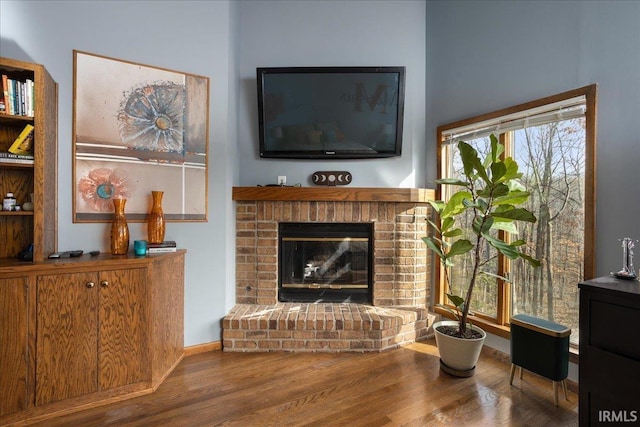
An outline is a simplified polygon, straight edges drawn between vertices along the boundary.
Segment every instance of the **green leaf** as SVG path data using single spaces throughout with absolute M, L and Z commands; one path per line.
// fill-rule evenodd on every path
M 430 237 L 423 237 L 422 239 L 429 249 L 436 253 L 437 256 L 442 259 L 445 259 L 446 257 L 442 251 L 440 245 L 441 242 L 437 239 Z
M 464 254 L 468 252 L 473 249 L 473 245 L 470 241 L 465 239 L 461 239 L 454 242 L 448 252 L 448 257 L 451 257 Z
M 514 220 L 530 222 L 534 224 L 537 220 L 534 214 L 527 210 L 523 208 L 514 208 L 509 210 L 499 211 L 497 210 L 492 213 L 493 217 Z
M 443 232 L 443 236 L 447 238 L 451 238 L 459 236 L 463 234 L 463 232 L 460 228 L 456 228 L 456 229 L 451 230 L 444 233 Z
M 449 312 L 458 320 L 460 319 L 459 314 L 459 312 L 455 310 L 450 307 L 443 304 L 436 304 L 433 306 L 441 308 Z
M 474 219 L 472 226 L 474 233 L 477 235 L 488 233 L 493 225 L 494 219 L 490 216 L 483 217 L 479 216 Z
M 447 293 L 447 297 L 449 300 L 453 305 L 461 310 L 463 310 L 464 303 L 464 299 L 460 296 Z
M 527 261 L 532 265 L 535 267 L 540 267 L 541 264 L 540 261 L 528 255 L 523 253 L 519 253 L 519 256 Z
M 460 191 L 455 193 L 454 193 L 446 204 L 441 213 L 441 217 L 445 218 L 454 216 L 466 209 L 464 205 L 464 199 L 472 199 L 472 194 L 468 191 Z
M 522 177 L 522 173 L 518 173 L 519 167 L 516 161 L 512 157 L 508 157 L 503 160 L 504 165 L 506 168 L 505 172 L 503 176 L 503 180 L 513 180 L 518 179 Z
M 440 234 L 441 232 L 440 225 L 434 222 L 427 218 L 426 220 L 429 225 L 437 232 Z
M 494 222 L 492 226 L 492 230 L 501 230 L 508 233 L 513 234 L 517 234 L 518 232 L 516 224 L 513 221 L 509 220 L 505 221 L 498 218 L 494 218 Z
M 487 241 L 488 243 L 510 259 L 516 259 L 520 256 L 520 252 L 518 252 L 516 248 L 507 243 L 502 241 L 487 234 L 483 234 L 483 236 Z
M 444 178 L 435 180 L 436 185 L 437 184 L 446 185 L 452 185 L 463 186 L 467 187 L 469 183 L 466 181 L 461 180 L 457 178 Z
M 458 146 L 463 166 L 465 176 L 469 177 L 473 177 L 473 171 L 475 170 L 480 178 L 481 178 L 488 184 L 491 182 L 488 177 L 484 168 L 479 158 L 476 150 L 470 145 L 462 141 L 458 142 Z
M 455 218 L 451 217 L 447 217 L 442 220 L 442 224 L 441 228 L 443 232 L 444 232 L 450 229 L 455 223 Z
M 529 192 L 525 191 L 510 189 L 510 191 L 506 194 L 496 198 L 494 201 L 494 206 L 499 206 L 505 204 L 518 205 L 523 203 L 527 201 L 530 196 Z
M 444 201 L 440 200 L 435 201 L 433 200 L 428 200 L 428 202 L 437 213 L 441 213 L 445 206 L 446 205 Z
M 493 183 L 497 183 L 502 179 L 505 174 L 507 170 L 506 165 L 502 162 L 495 162 L 490 165 L 491 173 L 491 179 Z
M 493 162 L 495 162 L 500 159 L 500 157 L 504 152 L 505 149 L 503 144 L 500 144 L 498 138 L 494 135 L 496 134 L 492 134 L 490 135 L 491 147 L 491 158 Z

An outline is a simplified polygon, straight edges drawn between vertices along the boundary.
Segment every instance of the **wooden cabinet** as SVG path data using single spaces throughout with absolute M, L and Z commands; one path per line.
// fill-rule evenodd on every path
M 13 192 L 19 206 L 29 200 L 32 193 L 35 210 L 15 212 L 0 211 L 0 258 L 15 258 L 33 242 L 33 260 L 41 260 L 57 249 L 57 111 L 57 85 L 42 65 L 34 64 L 0 57 L 0 74 L 19 81 L 34 80 L 35 116 L 20 116 L 0 113 L 0 152 L 7 152 L 14 140 L 27 124 L 34 125 L 34 160 L 32 164 L 16 163 L 0 158 L 0 195 L 3 199 L 7 192 Z
M 146 323 L 146 269 L 138 268 L 108 271 L 42 275 L 37 277 L 37 304 L 36 395 L 35 404 L 39 405 L 98 391 L 115 388 L 149 379 L 148 343 Z
M 0 358 L 1 362 L 0 367 L 0 416 L 12 413 L 27 408 L 28 404 L 29 388 L 33 380 L 28 372 L 30 352 L 29 321 L 30 307 L 29 298 L 28 277 L 15 277 L 13 278 L 0 279 Z
M 581 426 L 600 425 L 604 422 L 618 421 L 634 424 L 640 420 L 640 282 L 615 279 L 611 277 L 602 277 L 579 283 L 580 305 L 579 323 L 580 331 L 579 391 L 579 414 Z
M 49 260 L 20 265 L 0 261 L 0 417 L 0 425 L 50 418 L 56 415 L 90 407 L 102 402 L 119 400 L 154 391 L 182 359 L 184 348 L 184 249 L 176 252 L 142 257 L 101 254 L 95 257 L 84 255 L 78 258 Z

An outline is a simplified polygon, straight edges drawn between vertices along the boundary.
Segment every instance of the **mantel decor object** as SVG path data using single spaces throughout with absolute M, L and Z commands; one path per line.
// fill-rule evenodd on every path
M 125 215 L 125 211 L 126 199 L 112 199 L 114 210 L 114 216 L 111 227 L 111 253 L 114 255 L 123 255 L 127 254 L 129 246 L 129 230 Z
M 615 277 L 619 279 L 631 280 L 635 280 L 637 277 L 633 264 L 633 259 L 634 255 L 633 248 L 635 247 L 634 240 L 628 237 L 622 239 L 623 257 L 623 265 L 622 269 L 614 274 Z
M 335 186 L 338 185 L 349 185 L 352 181 L 352 176 L 350 172 L 346 171 L 317 171 L 312 176 L 312 182 L 317 185 Z
M 152 191 L 152 205 L 148 220 L 148 242 L 152 244 L 158 244 L 164 242 L 165 230 L 165 223 L 162 205 L 163 191 Z

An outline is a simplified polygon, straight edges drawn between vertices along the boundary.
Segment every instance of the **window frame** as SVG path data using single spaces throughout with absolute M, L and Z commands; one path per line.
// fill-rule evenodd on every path
M 443 157 L 443 136 L 447 131 L 476 123 L 486 121 L 555 103 L 568 99 L 584 96 L 586 108 L 585 115 L 585 164 L 584 239 L 585 243 L 583 273 L 584 281 L 595 277 L 595 234 L 596 212 L 595 208 L 596 194 L 596 137 L 597 83 L 583 87 L 513 106 L 439 126 L 437 128 L 437 178 L 442 178 L 447 166 L 446 161 Z M 470 313 L 469 320 L 488 332 L 504 338 L 510 338 L 511 289 L 509 283 L 498 279 L 497 304 L 496 318 L 480 313 Z M 436 261 L 437 265 L 434 269 L 434 304 L 443 304 L 447 303 L 446 294 L 447 287 L 444 281 L 443 267 L 441 263 Z M 434 305 L 433 311 L 445 317 L 452 317 L 450 312 Z M 499 273 L 504 273 L 508 259 L 498 265 Z M 440 200 L 442 196 L 442 189 L 439 184 L 436 190 L 436 199 Z M 501 142 L 505 142 L 510 137 L 507 133 L 499 136 Z

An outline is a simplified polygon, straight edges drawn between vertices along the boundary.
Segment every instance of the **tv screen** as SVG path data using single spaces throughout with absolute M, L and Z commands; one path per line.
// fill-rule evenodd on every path
M 392 157 L 401 155 L 405 76 L 405 67 L 289 67 L 285 68 L 257 68 L 260 158 L 281 158 L 346 159 Z

